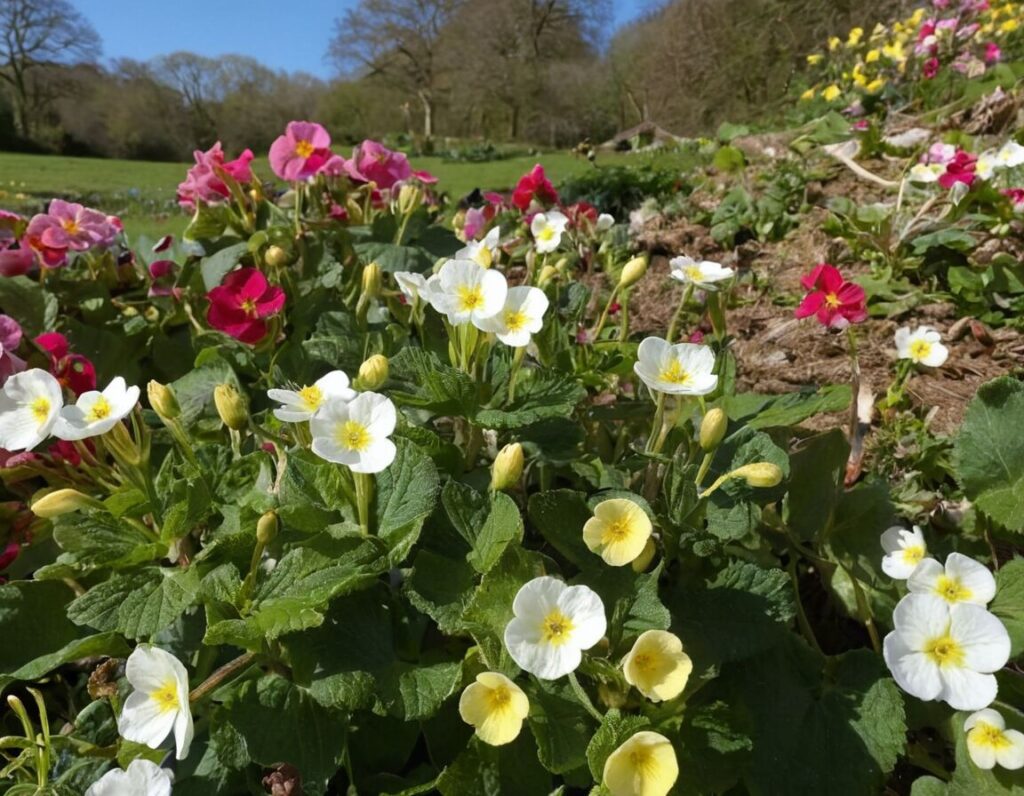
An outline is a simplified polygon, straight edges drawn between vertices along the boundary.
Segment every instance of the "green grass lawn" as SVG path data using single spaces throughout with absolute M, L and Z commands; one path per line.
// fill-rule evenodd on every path
M 167 234 L 180 234 L 189 220 L 176 206 L 175 191 L 190 164 L 167 163 L 4 153 L 0 152 L 0 208 L 26 213 L 39 212 L 53 196 L 71 198 L 123 218 L 130 239 L 140 235 L 154 238 Z M 457 199 L 476 188 L 499 191 L 511 189 L 518 178 L 536 163 L 541 163 L 556 184 L 561 180 L 593 168 L 591 164 L 564 151 L 554 151 L 540 154 L 479 163 L 448 162 L 436 157 L 413 157 L 415 168 L 427 170 L 439 177 L 439 188 Z M 640 165 L 656 159 L 660 162 L 678 161 L 683 167 L 683 160 L 674 154 L 630 155 L 603 153 L 598 156 L 598 165 Z M 255 165 L 259 174 L 270 176 L 270 170 L 264 158 L 258 158 Z

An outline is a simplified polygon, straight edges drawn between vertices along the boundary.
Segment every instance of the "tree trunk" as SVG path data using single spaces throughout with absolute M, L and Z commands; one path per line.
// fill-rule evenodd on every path
M 519 120 L 520 110 L 518 105 L 512 105 L 510 108 L 509 132 L 510 140 L 514 141 L 518 139 L 519 129 Z
M 433 119 L 434 109 L 434 102 L 432 96 L 429 92 L 421 90 L 418 95 L 423 107 L 424 116 L 423 125 L 424 136 L 428 141 L 433 137 L 434 127 Z

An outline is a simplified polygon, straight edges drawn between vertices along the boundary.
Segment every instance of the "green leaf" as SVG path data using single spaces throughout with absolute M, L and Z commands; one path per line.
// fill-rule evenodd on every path
M 130 524 L 100 513 L 87 514 L 77 513 L 60 516 L 54 520 L 54 538 L 63 552 L 55 562 L 84 574 L 105 567 L 116 569 L 159 559 L 167 554 L 167 545 L 153 541 L 151 537 Z
M 396 402 L 429 410 L 437 414 L 470 417 L 475 413 L 478 401 L 477 386 L 468 375 L 445 364 L 434 354 L 421 348 L 407 346 L 389 361 L 390 377 L 397 385 L 389 394 Z
M 722 671 L 723 684 L 731 691 L 733 701 L 744 704 L 752 723 L 753 756 L 744 780 L 749 791 L 760 796 L 806 793 L 855 796 L 879 792 L 905 747 L 906 724 L 901 694 L 879 657 L 866 650 L 855 650 L 828 661 L 822 673 L 822 660 L 793 635 L 758 658 L 756 666 L 732 664 Z
M 462 616 L 472 596 L 475 583 L 475 570 L 468 562 L 443 556 L 429 550 L 419 550 L 413 560 L 413 567 L 403 586 L 404 592 L 414 606 L 432 618 L 445 635 L 457 634 L 463 627 Z
M 989 607 L 990 611 L 1002 620 L 1010 636 L 1011 642 L 1011 657 L 1015 658 L 1024 652 L 1024 559 L 1016 558 L 1000 567 L 996 574 L 997 591 L 994 599 Z
M 470 547 L 466 559 L 478 573 L 487 573 L 511 543 L 521 541 L 523 537 L 523 524 L 518 508 L 513 500 L 503 493 L 498 492 L 485 496 L 468 486 L 451 480 L 442 491 L 442 500 L 452 525 Z
M 677 787 L 682 793 L 726 793 L 737 784 L 746 765 L 753 744 L 745 728 L 742 705 L 730 705 L 722 701 L 694 706 L 687 705 L 679 735 L 679 761 L 680 777 Z
M 376 477 L 377 489 L 376 508 L 377 512 L 376 535 L 386 543 L 391 550 L 391 563 L 396 566 L 404 560 L 419 534 L 425 520 L 433 511 L 439 487 L 439 476 L 432 460 L 415 444 L 406 440 L 396 439 L 397 450 L 394 462 Z
M 557 774 L 569 772 L 586 764 L 588 743 L 595 730 L 594 721 L 567 683 L 549 682 L 534 679 L 534 687 L 529 690 L 530 708 L 528 722 L 536 741 L 540 760 L 547 770 Z
M 290 763 L 301 772 L 304 792 L 317 795 L 325 792 L 328 780 L 336 771 L 342 760 L 346 730 L 346 722 L 343 715 L 318 703 L 307 690 L 276 674 L 271 674 L 241 684 L 215 715 L 216 723 L 228 723 L 244 740 L 248 756 L 256 763 L 265 768 L 284 762 Z
M 531 523 L 538 529 L 549 544 L 570 562 L 580 569 L 596 569 L 606 566 L 599 556 L 592 552 L 583 541 L 583 526 L 593 515 L 582 492 L 560 489 L 534 493 L 530 497 L 527 510 Z
M 73 640 L 54 652 L 35 658 L 17 669 L 7 674 L 0 674 L 0 691 L 11 682 L 37 680 L 62 665 L 86 658 L 102 656 L 119 657 L 127 656 L 132 650 L 117 633 L 104 633 Z
M 149 567 L 132 574 L 116 574 L 107 580 L 94 586 L 68 606 L 67 615 L 75 624 L 89 626 L 101 631 L 117 631 L 130 638 L 137 639 L 148 637 L 169 626 L 193 603 L 199 588 L 199 577 L 196 569 L 163 568 Z
M 1011 531 L 1024 532 L 1024 513 L 1020 509 L 1024 502 L 1024 435 L 1016 432 L 1024 426 L 1024 383 L 1010 377 L 1002 377 L 982 386 L 968 407 L 955 447 L 956 473 L 966 495 L 980 510 Z
M 355 243 L 354 249 L 363 263 L 377 262 L 384 272 L 394 272 L 409 271 L 419 273 L 429 271 L 435 261 L 422 247 L 380 242 Z
M 212 255 L 203 258 L 200 267 L 205 289 L 208 292 L 221 284 L 225 276 L 234 269 L 242 257 L 248 253 L 248 245 L 244 241 L 221 249 Z
M 498 408 L 487 408 L 479 410 L 475 419 L 479 425 L 496 430 L 515 429 L 548 419 L 569 417 L 586 394 L 586 390 L 574 380 L 562 373 L 546 370 L 535 369 L 521 371 L 520 380 L 517 384 L 515 400 Z
M 57 298 L 51 292 L 44 290 L 40 284 L 23 275 L 0 278 L 0 308 L 6 314 L 18 321 L 26 337 L 34 337 L 54 329 L 59 313 Z
M 16 581 L 0 586 L 0 632 L 3 636 L 3 642 L 0 646 L 0 672 L 12 672 L 75 641 L 80 635 L 79 629 L 66 617 L 65 610 L 74 593 L 62 582 Z
M 849 451 L 849 447 L 843 434 L 838 428 L 803 440 L 796 445 L 790 456 L 791 467 L 788 493 L 785 507 L 787 523 L 800 539 L 810 541 L 827 532 L 833 524 Z
M 586 750 L 586 757 L 594 782 L 602 782 L 605 763 L 610 754 L 636 733 L 650 727 L 650 722 L 645 716 L 623 715 L 616 709 L 611 709 L 605 715 L 601 725 L 590 740 Z
M 723 407 L 731 419 L 755 429 L 762 429 L 774 427 L 790 427 L 818 414 L 842 411 L 850 405 L 851 393 L 849 385 L 829 385 L 818 389 L 806 390 L 778 395 L 770 395 L 755 393 L 739 393 L 723 398 Z
M 213 411 L 213 394 L 216 386 L 223 383 L 230 383 L 239 386 L 231 366 L 222 360 L 198 367 L 171 384 L 181 408 L 181 421 L 188 426 L 203 415 Z
M 540 765 L 536 748 L 529 733 L 522 732 L 512 743 L 498 747 L 488 746 L 474 737 L 463 752 L 444 771 L 437 782 L 437 791 L 443 796 L 467 796 L 471 794 L 548 794 L 551 789 L 551 777 Z

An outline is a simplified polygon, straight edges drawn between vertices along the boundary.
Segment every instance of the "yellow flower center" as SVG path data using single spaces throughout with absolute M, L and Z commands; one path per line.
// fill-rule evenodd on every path
M 370 445 L 371 437 L 367 428 L 359 422 L 352 420 L 348 420 L 340 428 L 337 435 L 338 443 L 343 447 L 351 451 L 362 452 Z
M 81 229 L 78 223 L 73 219 L 66 219 L 61 222 L 62 228 L 68 233 L 73 235 L 79 233 Z
M 949 635 L 946 635 L 929 640 L 924 647 L 924 651 L 932 661 L 941 667 L 962 667 L 965 656 L 965 651 L 958 642 Z
M 935 593 L 950 603 L 954 603 L 968 600 L 972 595 L 971 590 L 965 587 L 959 579 L 953 578 L 943 575 L 937 579 L 934 589 Z
M 505 316 L 505 324 L 509 332 L 517 332 L 522 330 L 525 326 L 528 320 L 527 316 L 520 310 L 507 312 Z
M 630 763 L 641 776 L 649 775 L 651 771 L 656 765 L 651 749 L 645 746 L 638 746 L 631 751 L 629 757 Z
M 695 282 L 699 281 L 703 278 L 703 274 L 700 268 L 694 264 L 685 268 L 685 274 L 690 280 Z
M 256 300 L 251 298 L 244 300 L 241 304 L 241 308 L 247 315 L 255 317 L 257 313 Z
M 555 236 L 555 231 L 553 227 L 548 226 L 541 229 L 537 236 L 538 240 L 545 241 L 545 242 L 553 240 Z
M 542 622 L 541 633 L 543 642 L 556 646 L 560 646 L 568 641 L 574 628 L 572 621 L 556 608 L 549 613 Z
M 176 681 L 172 678 L 167 680 L 156 690 L 150 693 L 150 697 L 157 705 L 160 712 L 169 712 L 179 710 L 178 690 Z
M 324 397 L 321 389 L 314 385 L 312 386 L 305 386 L 297 393 L 305 406 L 311 411 L 317 410 L 323 402 Z
M 484 303 L 483 289 L 479 286 L 464 285 L 458 289 L 459 310 L 464 312 L 471 311 L 481 308 Z
M 37 397 L 30 403 L 30 409 L 37 422 L 41 424 L 45 422 L 49 415 L 51 407 L 51 403 L 49 399 L 45 397 Z
M 635 655 L 632 659 L 632 664 L 637 669 L 644 672 L 648 671 L 654 668 L 654 662 L 652 656 L 647 653 L 642 653 Z
M 623 541 L 629 537 L 631 533 L 631 525 L 628 519 L 623 516 L 605 525 L 604 540 L 605 544 Z
M 295 147 L 295 154 L 304 159 L 309 158 L 315 150 L 315 148 L 310 141 L 302 139 L 296 142 Z
M 924 556 L 925 552 L 924 548 L 919 545 L 915 545 L 903 549 L 902 554 L 904 562 L 908 564 L 916 564 L 920 562 Z
M 684 385 L 688 383 L 691 379 L 691 374 L 685 370 L 678 360 L 672 360 L 667 366 L 663 368 L 659 374 L 659 380 L 673 384 Z
M 930 353 L 933 345 L 928 341 L 918 339 L 920 340 L 915 340 L 910 344 L 909 351 L 911 359 L 915 361 L 920 361 L 926 358 Z
M 1006 736 L 1004 731 L 993 725 L 983 722 L 978 722 L 972 729 L 970 733 L 972 740 L 981 745 L 990 747 L 996 749 L 1006 748 L 1011 746 L 1011 742 Z
M 108 400 L 101 395 L 94 403 L 86 416 L 90 422 L 94 422 L 102 420 L 108 417 L 112 413 L 112 408 Z
M 487 696 L 488 701 L 488 705 L 491 711 L 502 711 L 506 709 L 511 702 L 511 693 L 509 688 L 503 685 L 501 685 L 490 690 Z
M 840 301 L 836 293 L 832 292 L 826 294 L 825 298 L 825 302 L 827 306 L 834 309 L 840 307 Z

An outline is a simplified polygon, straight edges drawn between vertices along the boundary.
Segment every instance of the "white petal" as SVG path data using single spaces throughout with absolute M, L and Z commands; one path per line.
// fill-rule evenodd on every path
M 540 624 L 550 611 L 559 604 L 559 600 L 563 592 L 568 588 L 564 582 L 551 576 L 542 576 L 533 579 L 522 586 L 517 593 L 513 601 L 512 609 L 515 616 L 533 623 L 539 628 Z
M 990 708 L 985 708 L 971 714 L 965 721 L 963 730 L 968 731 L 974 727 L 979 721 L 1001 729 L 1005 729 L 1005 721 L 1001 714 Z
M 396 446 L 388 439 L 384 438 L 373 442 L 370 447 L 360 453 L 358 462 L 349 465 L 351 470 L 358 473 L 375 473 L 383 471 L 394 461 L 396 454 Z
M 181 761 L 187 757 L 194 735 L 193 719 L 186 705 L 186 709 L 178 712 L 174 724 L 174 733 L 176 748 L 176 758 Z
M 900 638 L 911 650 L 920 651 L 933 639 L 944 636 L 950 624 L 950 606 L 941 598 L 928 594 L 909 594 L 898 603 L 893 613 L 893 625 Z
M 946 667 L 940 669 L 940 676 L 943 682 L 943 688 L 939 698 L 957 710 L 978 710 L 990 704 L 995 699 L 997 692 L 996 678 L 990 674 L 982 674 L 966 668 Z
M 927 594 L 932 594 L 937 582 L 945 573 L 945 569 L 938 561 L 929 558 L 921 561 L 913 570 L 907 581 L 908 590 L 912 593 Z
M 965 667 L 981 672 L 995 672 L 1002 668 L 1009 659 L 1010 649 L 1010 640 L 1005 627 L 999 619 L 982 607 L 968 603 L 958 603 L 950 606 L 950 636 L 965 649 Z M 974 709 L 985 707 L 987 703 Z
M 947 558 L 945 564 L 945 573 L 949 577 L 957 580 L 971 592 L 971 597 L 965 601 L 985 606 L 996 596 L 996 584 L 994 576 L 988 568 L 971 558 L 959 553 L 951 553 Z
M 315 382 L 315 386 L 321 390 L 326 399 L 335 398 L 348 401 L 353 399 L 356 395 L 356 392 L 350 388 L 350 379 L 344 371 L 339 370 L 335 370 L 326 374 Z
M 145 693 L 136 690 L 127 697 L 118 720 L 118 730 L 121 736 L 129 740 L 154 748 L 159 748 L 173 728 L 178 711 L 166 711 Z
M 1006 730 L 1004 733 L 1004 738 L 1011 743 L 1009 747 L 999 749 L 997 753 L 997 761 L 1000 766 L 1009 770 L 1016 770 L 1024 768 L 1024 734 L 1016 730 Z
M 574 626 L 571 643 L 583 649 L 588 649 L 598 643 L 606 633 L 606 620 L 603 602 L 596 592 L 583 584 L 567 587 L 558 598 L 558 606 L 570 619 Z

